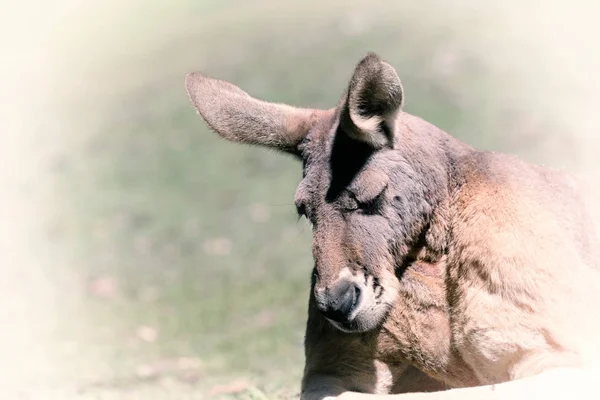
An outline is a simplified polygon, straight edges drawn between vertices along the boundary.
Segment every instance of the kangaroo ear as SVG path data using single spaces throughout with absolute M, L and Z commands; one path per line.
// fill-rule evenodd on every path
M 374 53 L 368 53 L 358 64 L 351 79 L 344 104 L 341 113 L 340 125 L 347 134 L 355 139 L 365 142 L 377 149 L 386 146 L 392 146 L 395 133 L 396 118 L 403 106 L 403 89 L 399 78 L 394 68 Z
M 228 82 L 210 78 L 195 72 L 187 74 L 185 81 L 186 90 L 191 101 L 199 113 L 208 125 L 221 136 L 231 141 L 255 145 L 265 146 L 293 154 L 297 154 L 297 146 L 307 134 L 313 122 L 315 110 L 303 109 L 281 104 L 271 103 L 255 99 L 238 87 Z

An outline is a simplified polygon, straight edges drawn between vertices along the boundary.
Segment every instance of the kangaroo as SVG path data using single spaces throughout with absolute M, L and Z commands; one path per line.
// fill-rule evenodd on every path
M 600 302 L 600 199 L 593 180 L 586 182 L 571 174 L 525 162 L 515 156 L 477 150 L 420 118 L 403 111 L 405 94 L 396 70 L 374 53 L 368 53 L 356 66 L 348 86 L 336 107 L 326 110 L 297 107 L 257 100 L 235 85 L 194 72 L 187 75 L 184 82 L 191 102 L 210 128 L 230 141 L 271 148 L 289 154 L 302 162 L 303 176 L 295 195 L 296 210 L 312 224 L 314 262 L 305 337 L 305 365 L 301 388 L 302 400 L 333 399 L 454 400 L 568 397 L 597 399 L 593 385 L 600 352 L 600 317 L 593 311 Z

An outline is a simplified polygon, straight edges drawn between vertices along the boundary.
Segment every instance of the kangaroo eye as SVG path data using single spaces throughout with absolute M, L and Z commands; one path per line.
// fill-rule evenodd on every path
M 359 203 L 356 198 L 351 194 L 350 194 L 343 196 L 340 200 L 340 205 L 343 210 L 349 212 L 349 211 L 353 211 L 359 208 Z
M 377 196 L 370 200 L 366 202 L 361 204 L 361 208 L 365 213 L 372 214 L 376 214 L 381 211 L 380 210 L 385 197 L 386 188 L 384 188 Z
M 378 213 L 381 207 L 382 202 L 386 188 L 384 187 L 382 191 L 376 196 L 370 199 L 366 199 L 359 201 L 356 197 L 352 192 L 348 192 L 348 194 L 341 199 L 341 205 L 344 211 L 350 212 L 351 211 L 358 210 L 366 214 L 374 214 Z

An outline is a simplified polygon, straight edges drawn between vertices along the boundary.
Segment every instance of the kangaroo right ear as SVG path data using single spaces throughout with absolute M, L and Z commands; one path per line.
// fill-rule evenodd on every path
M 351 137 L 369 144 L 376 149 L 386 146 L 392 146 L 394 138 L 396 117 L 402 108 L 404 99 L 402 86 L 399 78 L 394 68 L 374 53 L 369 53 L 358 64 L 351 79 L 342 110 L 340 122 L 343 130 Z
M 221 136 L 231 141 L 264 146 L 290 153 L 296 154 L 298 145 L 306 135 L 313 124 L 316 110 L 298 108 L 287 105 L 271 103 L 255 99 L 238 87 L 228 82 L 210 78 L 198 73 L 188 73 L 185 79 L 185 84 L 188 95 L 198 112 L 209 126 Z

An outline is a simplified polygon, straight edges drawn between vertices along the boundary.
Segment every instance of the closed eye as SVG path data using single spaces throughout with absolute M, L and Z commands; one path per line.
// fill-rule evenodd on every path
M 385 192 L 387 187 L 384 187 L 382 191 L 378 195 L 371 199 L 367 200 L 359 201 L 357 199 L 358 210 L 364 213 L 369 215 L 376 214 L 379 212 L 383 202 Z

